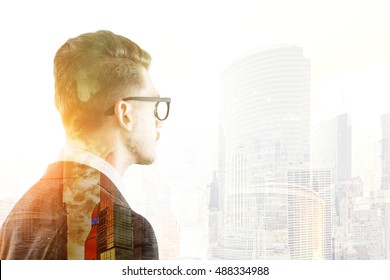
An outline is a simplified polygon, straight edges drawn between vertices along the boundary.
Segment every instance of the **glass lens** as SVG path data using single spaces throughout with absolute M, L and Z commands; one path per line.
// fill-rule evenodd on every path
M 166 102 L 158 102 L 156 105 L 156 113 L 157 117 L 159 120 L 163 120 L 167 118 L 168 110 L 168 103 Z

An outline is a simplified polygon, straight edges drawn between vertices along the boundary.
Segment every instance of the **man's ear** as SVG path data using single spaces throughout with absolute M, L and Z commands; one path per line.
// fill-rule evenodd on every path
M 115 115 L 119 125 L 123 128 L 130 131 L 132 128 L 133 121 L 132 112 L 133 108 L 132 108 L 131 104 L 125 102 L 125 101 L 120 100 L 115 104 L 114 109 Z

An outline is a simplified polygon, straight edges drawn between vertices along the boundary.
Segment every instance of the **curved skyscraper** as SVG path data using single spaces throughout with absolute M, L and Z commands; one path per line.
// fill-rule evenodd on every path
M 245 56 L 229 66 L 221 77 L 219 159 L 220 204 L 222 209 L 222 217 L 223 230 L 219 235 L 220 257 L 226 259 L 273 259 L 290 258 L 294 255 L 289 244 L 288 219 L 294 219 L 294 213 L 289 213 L 289 200 L 295 196 L 294 188 L 299 189 L 300 198 L 304 188 L 310 189 L 310 59 L 306 58 L 301 47 L 286 45 L 279 45 L 261 49 Z M 321 256 L 321 248 L 308 248 L 317 256 Z M 287 179 L 294 173 L 294 181 Z M 311 201 L 321 200 L 321 198 L 313 197 Z M 306 192 L 315 197 L 316 193 Z

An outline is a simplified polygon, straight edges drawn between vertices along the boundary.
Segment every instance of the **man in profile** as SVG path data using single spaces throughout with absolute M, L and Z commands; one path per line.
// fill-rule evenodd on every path
M 63 123 L 66 134 L 66 144 L 58 161 L 50 165 L 44 175 L 18 202 L 5 221 L 0 232 L 0 259 L 158 259 L 158 247 L 153 229 L 149 222 L 131 209 L 121 193 L 122 185 L 122 177 L 129 166 L 133 164 L 152 164 L 156 157 L 155 146 L 159 136 L 159 129 L 169 113 L 170 98 L 160 98 L 147 71 L 151 60 L 150 55 L 136 44 L 128 39 L 108 31 L 99 31 L 94 33 L 87 33 L 68 40 L 58 51 L 54 60 L 55 92 L 55 102 Z

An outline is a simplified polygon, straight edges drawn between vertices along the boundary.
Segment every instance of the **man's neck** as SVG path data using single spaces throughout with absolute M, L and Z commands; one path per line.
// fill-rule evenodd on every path
M 66 144 L 72 148 L 81 149 L 88 152 L 93 154 L 101 158 L 107 162 L 111 165 L 118 171 L 122 177 L 128 168 L 132 163 L 128 153 L 119 147 L 120 148 L 111 147 L 102 143 L 87 143 L 83 141 L 72 139 L 67 139 Z

